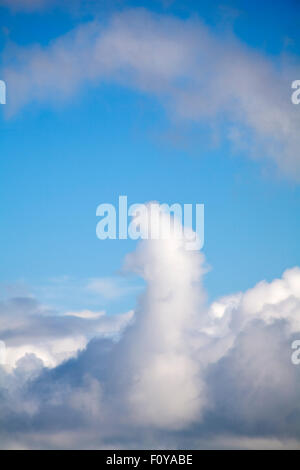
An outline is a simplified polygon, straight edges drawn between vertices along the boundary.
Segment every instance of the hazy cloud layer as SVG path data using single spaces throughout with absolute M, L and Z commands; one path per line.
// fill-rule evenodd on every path
M 299 180 L 300 176 L 299 135 L 300 115 L 296 106 L 291 104 L 291 84 L 300 70 L 299 64 L 282 57 L 272 61 L 263 55 L 248 48 L 232 35 L 221 37 L 215 35 L 198 19 L 182 20 L 166 15 L 156 15 L 141 9 L 116 14 L 105 24 L 96 21 L 79 26 L 73 31 L 53 41 L 46 48 L 37 45 L 14 50 L 2 73 L 8 84 L 9 94 L 8 113 L 13 113 L 29 102 L 51 103 L 71 98 L 83 87 L 89 84 L 96 85 L 104 81 L 113 81 L 155 96 L 166 108 L 172 120 L 194 122 L 208 126 L 215 131 L 222 128 L 222 134 L 232 142 L 235 148 L 242 150 L 247 149 L 254 158 L 271 158 L 284 173 Z M 228 120 L 225 126 L 224 116 Z
M 285 272 L 281 278 L 268 283 L 264 281 L 245 292 L 226 296 L 207 307 L 202 284 L 206 264 L 202 253 L 183 250 L 185 240 L 172 237 L 168 240 L 145 240 L 125 259 L 125 268 L 139 274 L 146 281 L 146 289 L 139 299 L 134 313 L 116 322 L 101 314 L 96 318 L 85 313 L 57 318 L 46 312 L 37 312 L 37 304 L 20 301 L 20 309 L 2 306 L 1 318 L 13 319 L 7 327 L 3 324 L 1 335 L 14 346 L 19 342 L 36 345 L 41 339 L 45 343 L 75 336 L 80 331 L 86 338 L 93 329 L 96 334 L 78 354 L 54 367 L 49 367 L 37 348 L 25 350 L 12 371 L 1 368 L 0 387 L 1 447 L 6 448 L 238 448 L 300 448 L 300 367 L 291 363 L 292 341 L 300 337 L 300 269 L 296 267 Z M 102 336 L 104 330 L 119 332 L 127 322 L 127 326 L 119 340 Z M 152 230 L 157 220 L 144 217 L 142 227 L 149 222 Z M 114 323 L 107 326 L 102 324 L 103 318 Z M 160 221 L 165 224 L 165 215 Z

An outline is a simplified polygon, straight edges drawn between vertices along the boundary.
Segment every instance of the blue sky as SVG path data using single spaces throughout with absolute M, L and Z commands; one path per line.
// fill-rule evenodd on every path
M 119 194 L 127 194 L 130 202 L 157 200 L 161 202 L 205 203 L 205 254 L 211 270 L 205 281 L 210 298 L 247 288 L 262 278 L 269 280 L 280 275 L 285 268 L 299 264 L 298 242 L 300 233 L 299 209 L 299 187 L 292 181 L 278 175 L 266 164 L 247 159 L 247 152 L 233 151 L 224 139 L 215 144 L 203 128 L 185 123 L 173 124 L 158 100 L 144 93 L 115 84 L 106 83 L 93 86 L 87 84 L 71 99 L 50 108 L 43 103 L 30 103 L 11 117 L 5 117 L 5 109 L 1 108 L 1 209 L 2 219 L 1 242 L 2 247 L 1 278 L 2 283 L 25 282 L 32 289 L 51 278 L 69 276 L 79 279 L 113 275 L 120 267 L 124 254 L 132 249 L 131 241 L 102 242 L 95 238 L 96 208 L 100 202 L 116 203 Z M 277 61 L 283 52 L 294 53 L 299 52 L 299 33 L 296 2 L 289 2 L 289 8 L 283 3 L 264 2 L 264 8 L 255 8 L 255 2 L 233 2 L 211 6 L 204 2 L 171 2 L 169 6 L 150 2 L 155 11 L 184 18 L 191 14 L 200 16 L 216 35 L 233 34 L 271 60 Z M 1 11 L 3 49 L 6 53 L 13 43 L 27 46 L 33 43 L 45 44 L 91 18 L 94 8 L 82 16 L 57 9 L 48 13 L 12 12 L 3 7 Z M 114 8 L 110 5 L 96 11 L 97 16 L 105 21 Z M 14 91 L 8 84 L 8 104 Z
M 296 1 L 162 1 L 0 0 L 0 78 L 7 84 L 7 104 L 0 106 L 0 212 L 1 216 L 0 309 L 0 340 L 6 343 L 8 362 L 0 370 L 1 415 L 13 425 L 0 428 L 0 447 L 7 448 L 115 448 L 137 448 L 163 446 L 167 448 L 253 448 L 300 447 L 299 370 L 290 362 L 290 345 L 300 334 L 300 217 L 300 107 L 291 103 L 291 82 L 300 78 L 300 3 Z M 174 241 L 99 240 L 96 236 L 96 209 L 100 203 L 118 204 L 118 196 L 127 195 L 129 204 L 150 202 L 205 204 L 205 243 L 201 253 L 185 253 Z

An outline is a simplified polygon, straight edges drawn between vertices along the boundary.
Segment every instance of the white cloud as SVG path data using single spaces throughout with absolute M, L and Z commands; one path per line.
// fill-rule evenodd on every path
M 54 367 L 66 360 L 76 355 L 79 351 L 84 349 L 91 338 L 96 336 L 109 337 L 118 335 L 127 323 L 131 320 L 133 313 L 129 312 L 125 314 L 113 315 L 106 315 L 105 311 L 95 312 L 90 310 L 67 312 L 60 314 L 47 309 L 32 298 L 18 298 L 0 303 L 0 315 L 1 319 L 0 330 L 0 339 L 5 342 L 6 350 L 6 366 L 10 369 L 16 366 L 17 362 L 27 354 L 33 354 L 42 361 L 45 367 Z
M 33 350 L 23 351 L 23 358 L 17 360 L 15 369 L 9 374 L 0 368 L 1 395 L 0 416 L 4 424 L 1 439 L 2 447 L 57 448 L 209 448 L 300 448 L 300 369 L 291 362 L 291 344 L 300 334 L 300 268 L 286 270 L 282 277 L 271 282 L 262 281 L 249 290 L 219 299 L 207 307 L 201 281 L 206 268 L 202 253 L 184 251 L 184 240 L 171 238 L 167 240 L 143 240 L 134 252 L 126 257 L 125 268 L 141 275 L 146 280 L 146 290 L 139 299 L 135 313 L 122 318 L 116 330 L 128 323 L 119 341 L 101 337 L 89 341 L 84 350 L 71 359 L 51 369 L 45 369 L 42 353 L 37 346 L 38 342 L 61 341 L 61 351 L 70 349 L 67 341 L 80 333 L 87 338 L 86 330 L 97 329 L 108 315 L 92 318 L 64 317 L 72 323 L 51 323 L 44 312 L 37 324 L 30 322 L 30 336 L 26 318 L 26 309 L 34 307 L 19 301 L 18 306 L 24 308 L 18 319 L 14 314 L 10 334 L 5 330 L 0 333 L 16 342 L 20 336 L 32 344 Z M 141 225 L 156 222 L 145 218 Z M 6 427 L 5 422 L 13 423 Z
M 218 38 L 199 19 L 181 20 L 172 17 L 152 14 L 144 10 L 131 10 L 113 16 L 106 26 L 95 21 L 78 27 L 73 31 L 55 40 L 47 47 L 38 46 L 22 48 L 10 59 L 10 64 L 4 68 L 3 74 L 10 90 L 10 113 L 31 101 L 52 102 L 70 98 L 84 85 L 110 80 L 152 94 L 165 106 L 173 120 L 196 122 L 216 129 L 226 115 L 228 123 L 227 134 L 235 147 L 242 149 L 246 147 L 255 158 L 271 158 L 284 173 L 299 180 L 300 176 L 299 135 L 300 116 L 297 107 L 292 105 L 290 85 L 299 71 L 299 65 L 279 57 L 275 62 L 243 45 L 233 36 Z
M 197 324 L 199 316 L 204 309 L 204 296 L 199 281 L 204 271 L 204 258 L 201 252 L 187 252 L 184 247 L 184 233 L 180 238 L 176 238 L 175 233 L 166 240 L 151 240 L 143 241 L 135 253 L 128 256 L 125 263 L 126 268 L 141 275 L 147 283 L 147 290 L 141 298 L 136 314 L 136 322 L 123 338 L 118 346 L 120 350 L 120 356 L 124 358 L 124 367 L 131 376 L 132 381 L 127 391 L 133 420 L 141 424 L 173 429 L 183 428 L 192 421 L 199 420 L 203 406 L 206 402 L 205 387 L 199 376 L 199 364 L 195 356 L 195 348 L 190 339 Z M 162 213 L 157 217 L 149 212 L 148 217 L 138 217 L 142 230 L 155 231 L 153 224 L 158 223 L 163 232 L 168 227 L 169 219 L 167 215 Z
M 86 286 L 86 289 L 94 293 L 99 294 L 102 298 L 110 300 L 117 299 L 125 296 L 135 292 L 139 289 L 135 286 L 130 285 L 123 280 L 117 278 L 109 277 L 105 277 L 103 278 L 94 278 L 89 280 Z
M 89 319 L 96 319 L 103 316 L 106 313 L 103 311 L 97 312 L 93 312 L 89 310 L 83 310 L 81 311 L 75 311 L 67 312 L 66 311 L 65 316 L 72 316 L 80 318 Z
M 61 313 L 65 313 L 69 309 L 73 312 L 79 312 L 90 311 L 99 313 L 99 307 L 104 310 L 108 304 L 119 299 L 131 296 L 135 296 L 141 288 L 135 280 L 127 279 L 123 276 L 117 275 L 113 277 L 103 277 L 83 279 L 65 276 L 44 280 L 32 287 L 30 291 L 34 297 L 38 298 L 47 306 L 52 306 Z

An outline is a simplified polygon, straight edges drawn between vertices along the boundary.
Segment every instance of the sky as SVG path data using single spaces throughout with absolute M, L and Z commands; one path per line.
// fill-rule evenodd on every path
M 300 217 L 300 106 L 291 103 L 292 82 L 300 78 L 300 6 L 298 1 L 206 1 L 158 0 L 152 1 L 0 0 L 0 78 L 7 86 L 6 105 L 0 105 L 0 212 L 1 216 L 0 339 L 6 346 L 5 364 L 0 369 L 0 448 L 148 448 L 158 446 L 179 448 L 300 448 L 299 368 L 290 362 L 292 341 L 300 338 Z M 126 195 L 129 203 L 205 204 L 205 243 L 200 252 L 185 252 L 183 240 L 99 240 L 96 235 L 98 204 L 117 204 L 120 195 Z

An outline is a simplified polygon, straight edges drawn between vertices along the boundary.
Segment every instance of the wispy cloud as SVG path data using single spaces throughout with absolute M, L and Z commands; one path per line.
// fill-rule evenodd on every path
M 109 300 L 117 299 L 128 295 L 134 293 L 136 294 L 140 287 L 131 284 L 127 282 L 123 279 L 115 277 L 104 277 L 100 278 L 96 278 L 90 279 L 87 283 L 86 288 L 87 290 L 99 295 L 103 298 Z
M 46 305 L 50 305 L 61 312 L 63 312 L 70 308 L 77 311 L 84 311 L 87 307 L 94 311 L 102 308 L 106 308 L 109 304 L 122 298 L 129 298 L 136 295 L 142 287 L 138 284 L 136 280 L 128 279 L 120 275 L 116 275 L 109 277 L 103 277 L 83 279 L 66 276 L 62 276 L 50 279 L 46 279 L 32 287 L 30 291 Z
M 300 70 L 299 64 L 285 58 L 270 59 L 244 45 L 232 35 L 221 37 L 216 35 L 198 19 L 180 20 L 164 15 L 156 15 L 140 9 L 115 14 L 106 25 L 96 21 L 79 26 L 73 31 L 55 40 L 47 47 L 36 46 L 18 49 L 10 59 L 10 65 L 4 67 L 3 74 L 10 91 L 9 104 L 7 108 L 11 114 L 29 102 L 51 103 L 70 98 L 84 86 L 109 80 L 151 94 L 165 106 L 171 119 L 208 125 L 215 130 L 222 122 L 228 139 L 240 149 L 247 148 L 254 158 L 271 158 L 285 175 L 300 180 L 299 136 L 300 114 L 290 99 L 290 84 Z

